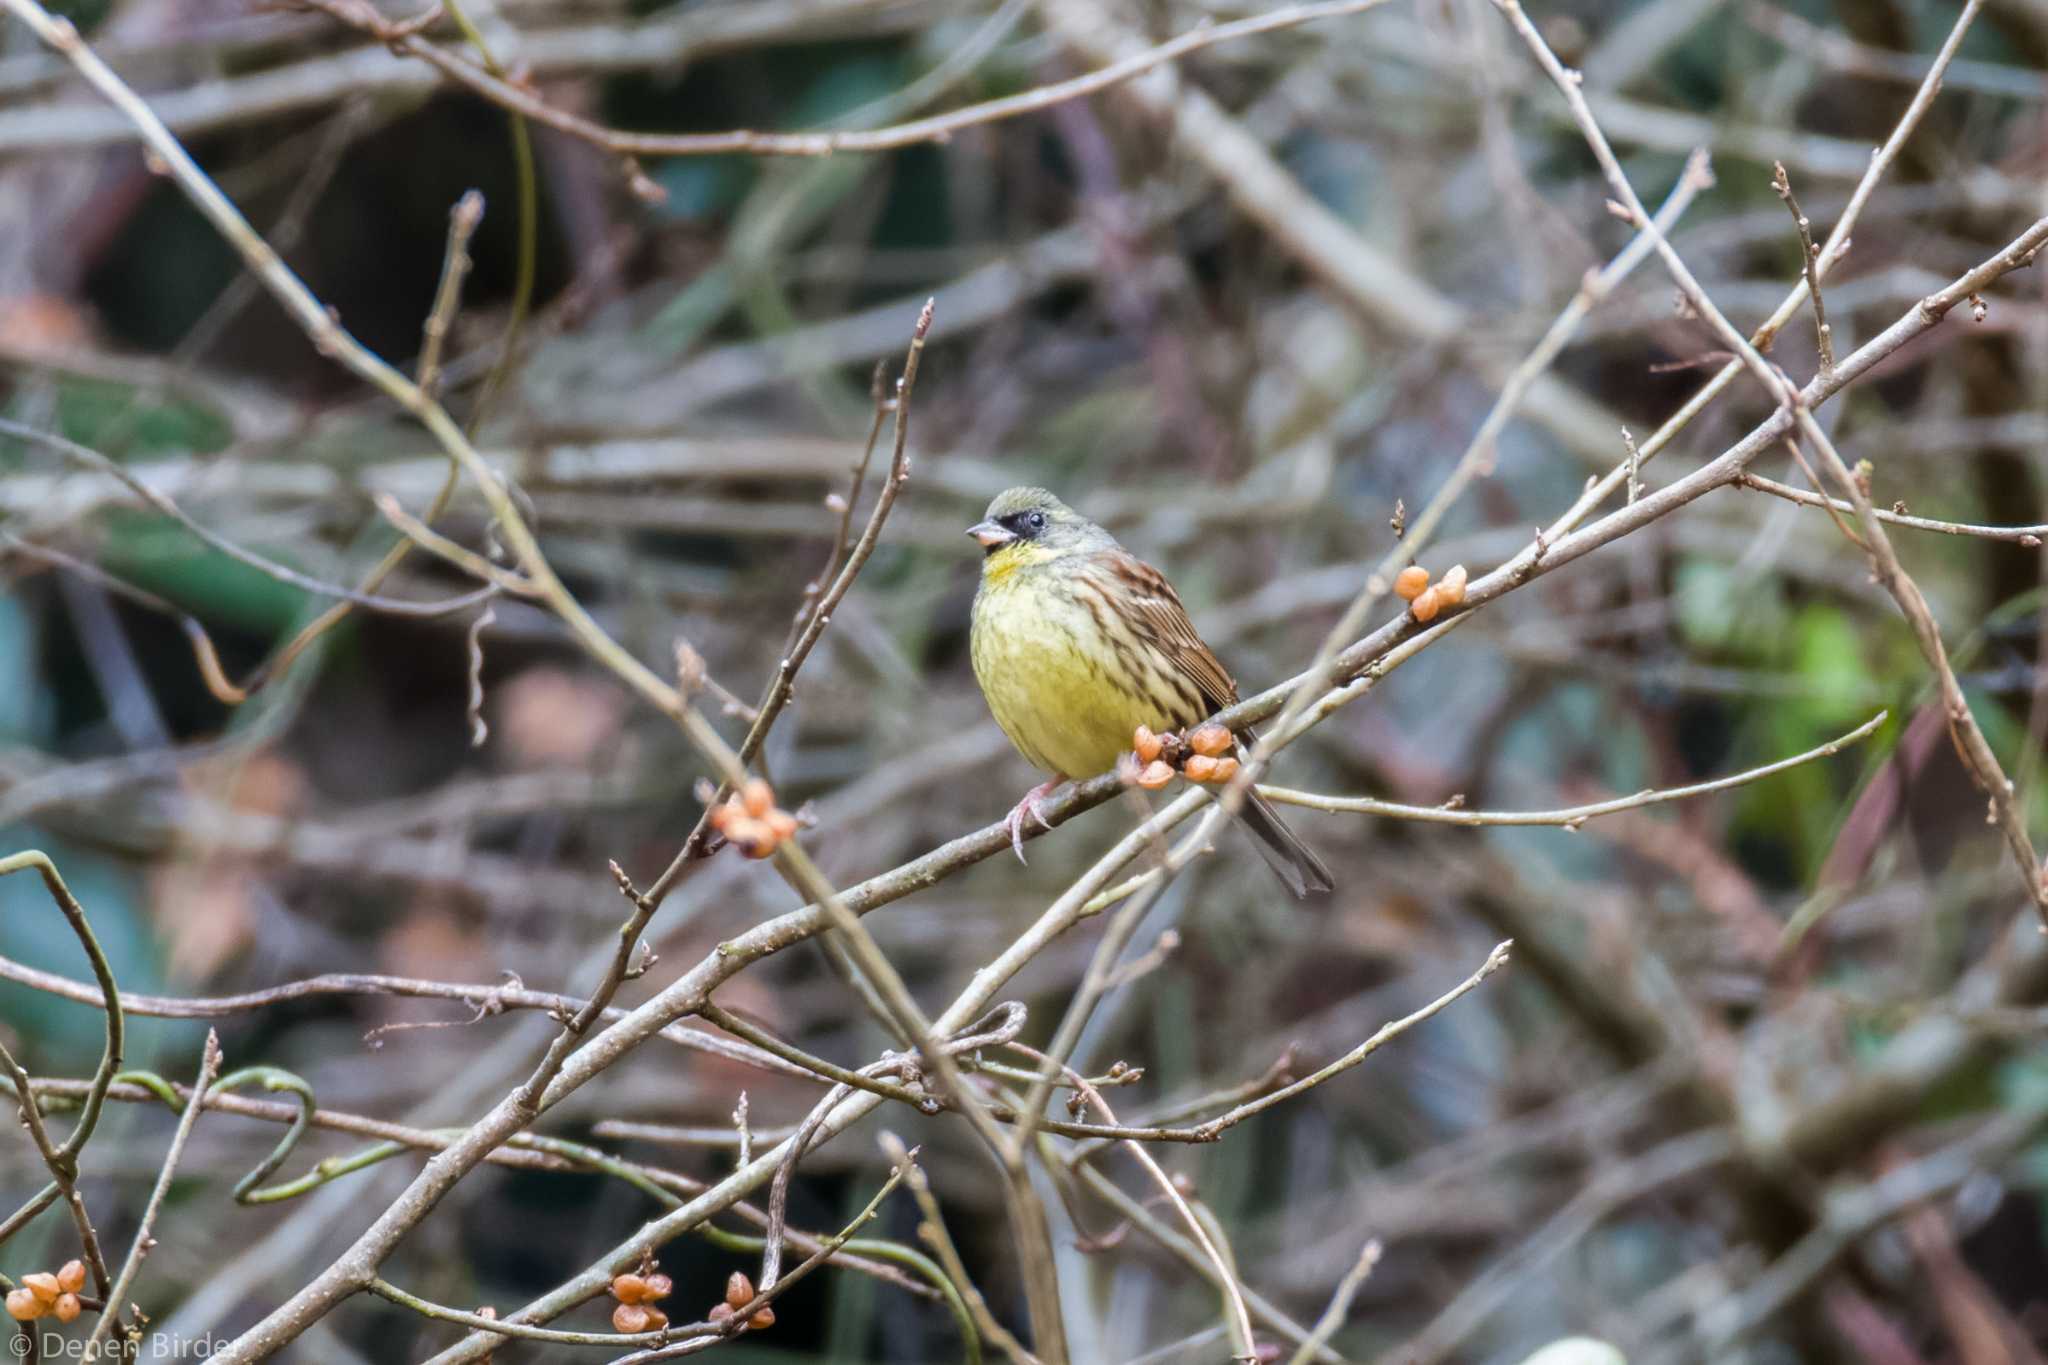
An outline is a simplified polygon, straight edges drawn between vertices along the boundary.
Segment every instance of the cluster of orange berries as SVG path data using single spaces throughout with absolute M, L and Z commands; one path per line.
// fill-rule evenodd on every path
M 18 1321 L 30 1321 L 49 1315 L 64 1323 L 69 1323 L 78 1317 L 83 1307 L 79 1295 L 85 1284 L 86 1270 L 82 1261 L 75 1259 L 68 1262 L 56 1273 L 40 1272 L 23 1276 L 20 1286 L 6 1295 L 5 1304 L 9 1315 Z
M 768 858 L 780 843 L 793 836 L 799 826 L 798 817 L 776 807 L 772 787 L 762 778 L 749 779 L 723 803 L 713 807 L 708 816 L 710 826 L 745 856 L 754 859 Z M 710 795 L 701 793 L 707 801 Z
M 724 1301 L 714 1306 L 707 1316 L 712 1323 L 722 1323 L 734 1316 L 739 1309 L 743 1308 L 756 1297 L 755 1285 L 744 1272 L 734 1271 L 728 1279 Z M 750 1316 L 747 1325 L 750 1330 L 761 1330 L 772 1326 L 776 1319 L 772 1308 L 764 1306 Z
M 644 1274 L 624 1273 L 615 1277 L 608 1288 L 618 1303 L 612 1315 L 613 1326 L 618 1332 L 629 1333 L 657 1330 L 668 1326 L 668 1317 L 654 1302 L 672 1293 L 673 1281 L 643 1261 Z
M 1402 570 L 1395 580 L 1394 593 L 1409 603 L 1409 610 L 1420 624 L 1429 622 L 1443 609 L 1460 603 L 1464 600 L 1467 581 L 1467 572 L 1463 564 L 1452 566 L 1437 583 L 1431 585 L 1429 571 L 1416 564 Z
M 1229 753 L 1235 741 L 1230 729 L 1213 721 L 1202 724 L 1183 736 L 1156 733 L 1141 724 L 1134 732 L 1134 770 L 1126 773 L 1127 782 L 1149 789 L 1163 788 L 1178 770 L 1192 782 L 1223 784 L 1235 776 L 1240 766 L 1237 758 Z

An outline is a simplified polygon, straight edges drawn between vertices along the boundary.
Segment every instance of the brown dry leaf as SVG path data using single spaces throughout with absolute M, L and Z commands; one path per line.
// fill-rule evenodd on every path
M 289 816 L 303 809 L 309 785 L 303 767 L 291 759 L 272 752 L 261 752 L 236 765 L 228 777 L 228 784 L 222 795 L 225 800 L 239 809 L 275 816 Z
M 413 899 L 404 917 L 377 941 L 377 954 L 383 970 L 396 974 L 438 980 L 490 981 L 497 969 L 479 926 L 468 927 L 472 918 L 461 914 L 451 899 L 426 889 Z
M 495 728 L 517 765 L 529 767 L 578 766 L 588 764 L 617 733 L 624 715 L 624 701 L 617 688 L 550 664 L 527 669 L 494 690 Z
M 166 974 L 173 983 L 186 984 L 211 979 L 223 965 L 245 949 L 253 935 L 258 917 L 252 893 L 255 874 L 251 865 L 240 859 L 223 858 L 197 863 L 163 865 L 152 878 L 150 901 L 159 934 L 165 942 Z
M 65 299 L 44 292 L 0 299 L 0 352 L 55 352 L 81 348 L 94 341 L 94 328 L 88 315 Z

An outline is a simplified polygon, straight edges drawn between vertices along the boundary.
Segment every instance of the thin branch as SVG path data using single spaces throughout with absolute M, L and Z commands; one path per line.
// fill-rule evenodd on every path
M 1448 805 L 1425 807 L 1388 802 L 1368 797 L 1337 797 L 1291 789 L 1260 786 L 1260 793 L 1275 802 L 1329 812 L 1370 814 L 1420 822 L 1470 826 L 1561 826 L 1575 830 L 1591 818 L 1740 787 L 1836 753 L 1874 733 L 1889 717 L 1882 710 L 1854 730 L 1803 753 L 1728 776 L 1679 787 L 1645 790 L 1628 796 L 1561 809 L 1523 812 L 1469 810 Z
M 502 591 L 521 597 L 538 598 L 546 596 L 546 590 L 528 576 L 500 566 L 488 558 L 454 542 L 409 513 L 389 494 L 380 493 L 373 498 L 378 511 L 395 528 L 416 545 L 490 585 L 481 595 Z
M 1358 14 L 1385 4 L 1389 0 L 1336 0 L 1292 5 L 1235 21 L 1201 27 L 1084 75 L 938 115 L 879 129 L 784 133 L 737 130 L 724 132 L 653 134 L 611 129 L 549 104 L 528 89 L 500 78 L 449 49 L 395 27 L 360 0 L 304 0 L 309 5 L 407 55 L 421 59 L 454 82 L 508 110 L 614 154 L 638 158 L 727 154 L 806 157 L 891 150 L 923 143 L 944 142 L 966 129 L 1037 112 L 1108 88 L 1212 45 L 1316 21 Z
M 432 619 L 466 610 L 489 596 L 489 591 L 472 592 L 440 601 L 422 602 L 384 597 L 320 580 L 248 550 L 191 518 L 169 498 L 105 455 L 55 433 L 43 431 L 0 416 L 0 434 L 41 445 L 120 482 L 150 506 L 174 520 L 209 547 L 273 579 L 317 596 L 338 599 L 388 615 Z
M 174 621 L 185 636 L 201 679 L 211 695 L 228 705 L 238 705 L 248 697 L 247 689 L 230 680 L 209 632 L 199 620 L 175 604 L 112 575 L 92 563 L 47 546 L 24 541 L 11 532 L 0 529 L 0 546 L 15 554 L 77 575 L 115 596 Z
M 200 1069 L 165 1156 L 155 1184 L 148 1199 L 129 1252 L 106 1297 L 106 1307 L 85 1344 L 83 1358 L 93 1360 L 101 1344 L 114 1329 L 143 1259 L 154 1246 L 153 1228 L 207 1093 L 221 1065 L 221 1053 L 216 1031 L 208 1029 Z
M 1573 338 L 1588 315 L 1650 252 L 1653 231 L 1644 229 L 1604 270 L 1589 275 L 1529 354 L 1509 374 L 1495 400 L 1447 478 L 1380 561 L 1338 621 L 1327 631 L 1309 668 L 1296 679 L 1276 723 L 1255 744 L 1221 798 L 1225 810 L 1234 816 L 1251 788 L 1269 767 L 1275 738 L 1287 732 L 1312 699 L 1335 678 L 1338 652 L 1359 632 L 1404 562 L 1412 562 L 1473 480 L 1492 470 L 1498 438 L 1529 392 Z M 1694 152 L 1659 212 L 1656 229 L 1675 224 L 1701 190 L 1713 184 L 1704 152 Z
M 1473 990 L 1508 962 L 1513 940 L 1499 942 L 1484 961 L 1471 975 L 1435 1000 L 1408 1015 L 1383 1026 L 1356 1048 L 1307 1076 L 1241 1104 L 1226 1113 L 1193 1128 L 1203 1141 L 1213 1141 L 1228 1129 L 1265 1110 L 1289 1100 L 1362 1063 L 1373 1052 L 1420 1023 L 1425 1022 Z
M 460 302 L 464 282 L 472 263 L 467 248 L 484 215 L 484 199 L 479 191 L 472 189 L 464 193 L 451 210 L 443 264 L 432 305 L 422 329 L 423 343 L 416 369 L 416 381 L 423 393 L 432 396 L 438 392 L 442 369 L 442 354 Z
M 1943 78 L 1982 6 L 1982 0 L 1966 0 L 1945 40 L 1904 111 L 1858 181 L 1814 263 L 1813 277 L 1824 280 L 1849 250 L 1854 230 L 1870 197 L 1920 123 L 1941 88 Z M 1546 527 L 1547 538 L 1554 543 L 1575 529 L 1635 473 L 1675 440 L 1739 374 L 1742 365 L 1732 360 L 1631 453 L 1630 459 L 1590 486 L 1565 513 Z M 1807 300 L 1807 277 L 1803 276 L 1749 340 L 1757 347 L 1768 349 L 1776 335 Z
M 703 1182 L 665 1169 L 632 1162 L 562 1139 L 519 1133 L 485 1159 L 490 1163 L 513 1169 L 553 1172 L 599 1171 L 626 1181 L 671 1207 L 681 1202 L 677 1195 L 702 1193 Z M 308 1116 L 302 1104 L 252 1098 L 216 1089 L 205 1098 L 205 1109 L 276 1124 L 296 1124 L 303 1118 L 312 1127 L 362 1136 L 426 1153 L 444 1150 L 455 1140 L 446 1130 L 425 1130 L 343 1111 L 315 1108 Z M 127 1103 L 163 1103 L 178 1109 L 191 1098 L 191 1088 L 164 1081 L 152 1073 L 124 1072 L 107 1093 L 108 1100 Z M 931 1297 L 932 1289 L 891 1266 L 864 1257 L 842 1257 L 844 1263 L 907 1292 Z M 75 1103 L 85 1095 L 87 1082 L 64 1079 L 32 1080 L 33 1093 L 45 1101 L 56 1098 Z M 728 1249 L 758 1250 L 760 1239 L 726 1233 L 707 1223 L 703 1235 Z M 787 1240 L 808 1253 L 824 1240 L 808 1231 L 786 1229 Z M 733 1213 L 765 1229 L 767 1213 L 742 1201 L 731 1206 Z M 335 1163 L 362 1170 L 364 1164 L 345 1157 Z M 312 1174 L 322 1177 L 327 1168 L 317 1166 Z M 10 1085 L 2 1093 L 15 1093 Z
M 1937 673 L 1955 747 L 1990 798 L 1992 822 L 2000 825 L 2044 929 L 2048 933 L 2048 881 L 2033 848 L 2016 795 L 1972 715 L 1947 660 L 1940 633 L 1915 582 L 1903 570 L 1864 491 L 1814 417 L 1804 395 L 1778 370 L 1768 364 L 1718 309 L 1648 216 L 1601 132 L 1584 97 L 1577 73 L 1566 71 L 1516 0 L 1495 0 L 1565 98 L 1588 143 L 1632 220 L 1653 236 L 1660 255 L 1694 309 L 1712 324 L 1765 389 L 1778 399 L 1856 504 L 1874 569 L 1909 620 L 1924 656 Z M 1825 363 L 1816 383 L 1833 375 L 1833 366 Z
M 1365 1243 L 1358 1258 L 1340 1281 L 1324 1312 L 1312 1329 L 1309 1336 L 1289 1359 L 1288 1365 L 1309 1365 L 1319 1349 L 1328 1342 L 1343 1325 L 1355 1296 L 1378 1264 L 1382 1253 L 1381 1243 L 1375 1238 Z
M 1873 507 L 1873 515 L 1882 523 L 1937 533 L 2017 544 L 2025 548 L 2039 548 L 2048 535 L 2048 523 L 2004 526 L 1947 521 L 1911 515 L 1902 510 Z M 1800 489 L 1745 470 L 1737 482 L 1739 487 L 1754 489 L 1802 506 L 1827 508 L 1839 513 L 1856 513 L 1857 507 L 1848 499 L 1832 499 L 1822 493 Z
M 366 1291 L 431 1320 L 446 1322 L 512 1339 L 537 1341 L 553 1344 L 610 1347 L 660 1344 L 674 1339 L 678 1333 L 699 1332 L 712 1326 L 707 1322 L 671 1325 L 658 1330 L 633 1333 L 572 1331 L 537 1327 L 456 1309 L 421 1298 L 375 1275 L 363 1285 Z
M 1822 291 L 1816 269 L 1820 248 L 1812 239 L 1810 222 L 1800 207 L 1791 187 L 1788 174 L 1782 162 L 1775 162 L 1772 187 L 1793 217 L 1800 247 L 1802 268 L 1815 321 L 1818 353 L 1822 372 L 1832 370 L 1834 363 L 1832 332 L 1826 317 Z
M 0 859 L 0 877 L 31 868 L 39 873 L 46 890 L 83 946 L 101 991 L 105 1022 L 105 1042 L 99 1065 L 84 1094 L 80 1114 L 64 1143 L 53 1143 L 31 1094 L 30 1078 L 4 1045 L 0 1045 L 0 1066 L 13 1082 L 24 1122 L 56 1188 L 69 1207 L 102 1300 L 107 1297 L 111 1282 L 92 1221 L 76 1188 L 79 1153 L 95 1131 L 108 1090 L 124 1059 L 125 1023 L 120 997 L 111 969 L 82 908 L 47 855 L 32 849 Z M 40 1194 L 30 1202 L 46 1206 L 50 1199 Z M 9 1219 L 9 1227 L 20 1226 L 17 1219 Z
M 901 372 L 885 407 L 895 417 L 890 471 L 881 486 L 865 527 L 822 596 L 818 598 L 777 667 L 736 753 L 739 768 L 751 766 L 793 693 L 796 676 L 829 625 L 831 617 L 879 543 L 881 531 L 909 475 L 908 436 L 910 408 L 923 351 L 932 326 L 936 299 L 928 299 L 917 317 Z M 650 890 L 647 897 L 657 905 L 678 880 L 690 860 L 703 856 L 710 837 L 708 818 L 711 810 L 732 792 L 731 782 L 721 782 L 680 852 Z M 880 427 L 885 401 L 878 391 L 873 428 L 858 468 L 864 472 Z
M 1816 496 L 1823 496 L 1824 482 L 1810 465 L 1799 442 L 1795 439 L 1788 437 L 1785 444 Z M 1845 538 L 1860 549 L 1866 549 L 1865 544 L 1830 501 L 1824 499 L 1823 504 L 1829 518 Z
M 851 1240 L 858 1231 L 875 1217 L 880 1206 L 904 1178 L 918 1150 L 914 1148 L 892 1170 L 890 1175 L 862 1211 L 838 1233 L 829 1238 L 814 1252 L 773 1286 L 763 1286 L 748 1303 L 736 1308 L 721 1326 L 715 1327 L 711 1336 L 621 1357 L 614 1365 L 635 1365 L 696 1354 L 745 1331 L 753 1316 L 823 1265 Z
M 996 1344 L 1015 1365 L 1038 1365 L 1037 1359 L 996 1319 L 974 1283 L 945 1226 L 944 1217 L 923 1170 L 912 1161 L 904 1144 L 895 1134 L 886 1131 L 880 1136 L 884 1151 L 898 1167 L 906 1170 L 906 1180 L 923 1219 L 918 1230 L 919 1238 L 932 1248 L 945 1272 L 970 1310 L 975 1329 Z M 981 1358 L 979 1340 L 968 1339 L 968 1365 L 978 1365 Z
M 1999 827 L 2044 930 L 2048 933 L 2048 878 L 2028 832 L 2024 806 L 1978 724 L 1952 668 L 1936 622 L 1919 587 L 1903 567 L 1875 511 L 1863 482 L 1847 466 L 1831 439 L 1809 411 L 1802 407 L 1797 413 L 1801 431 L 1814 446 L 1824 466 L 1851 498 L 1861 523 L 1865 552 L 1875 575 L 1906 617 L 1923 656 L 1935 674 L 1952 743 L 1989 802 L 1988 821 Z
M 527 989 L 516 984 L 484 985 L 443 982 L 387 975 L 332 973 L 231 996 L 179 997 L 124 993 L 121 1002 L 127 1014 L 151 1017 L 199 1019 L 229 1017 L 311 997 L 342 995 L 451 1000 L 469 1005 L 478 1013 L 466 1022 L 512 1010 L 540 1010 L 563 1018 L 572 1015 L 587 1003 L 576 996 Z M 703 1031 L 672 1023 L 658 1035 L 674 1044 L 784 1075 L 812 1077 L 813 1068 L 783 1061 L 774 1052 L 728 1041 Z M 78 1003 L 101 1006 L 104 999 L 92 986 L 0 956 L 0 978 Z M 608 1021 L 626 1018 L 625 1010 L 611 1007 L 603 1015 Z
M 1119 911 L 1101 937 L 1080 982 L 1071 997 L 1020 1106 L 1020 1121 L 1008 1138 L 1005 1161 L 1021 1165 L 1022 1156 L 1043 1121 L 1042 1111 L 1080 1038 L 1093 1009 L 1117 979 L 1117 961 L 1152 904 L 1179 870 L 1209 844 L 1222 813 L 1212 808 L 1178 847 L 1168 848 L 1162 836 L 1154 836 L 1155 865 L 1133 881 L 1138 893 Z M 1143 811 L 1142 795 L 1134 789 L 1133 796 Z
M 1136 1142 L 1125 1143 L 1128 1150 L 1180 1214 L 1197 1244 L 1215 1267 L 1225 1300 L 1235 1360 L 1250 1363 L 1258 1358 L 1249 1312 L 1233 1263 L 1192 1208 L 1178 1186 L 1144 1147 Z M 1014 1042 L 1007 1046 L 1049 1070 L 1057 1070 L 1084 1099 L 1100 1111 L 1107 1122 L 1116 1123 L 1116 1116 L 1104 1097 L 1078 1071 L 1033 1048 Z

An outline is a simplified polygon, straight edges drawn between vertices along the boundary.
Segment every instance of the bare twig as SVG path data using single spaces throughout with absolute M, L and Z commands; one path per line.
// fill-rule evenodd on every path
M 1382 1253 L 1381 1243 L 1375 1238 L 1365 1243 L 1358 1258 L 1340 1281 L 1323 1314 L 1314 1326 L 1308 1339 L 1302 1343 L 1289 1359 L 1288 1365 L 1309 1365 L 1319 1348 L 1329 1341 L 1343 1325 L 1355 1296 L 1378 1264 Z
M 1916 129 L 1941 88 L 1943 78 L 1980 9 L 1983 0 L 1966 0 L 1945 40 L 1906 107 L 1859 180 L 1814 263 L 1813 277 L 1824 280 L 1849 250 L 1853 232 L 1873 192 Z M 1642 443 L 1626 464 L 1618 466 L 1585 491 L 1567 512 L 1551 523 L 1546 532 L 1552 542 L 1571 531 L 1621 487 L 1632 470 L 1639 470 L 1670 444 L 1734 379 L 1742 364 L 1732 360 Z M 1798 283 L 1750 338 L 1754 346 L 1765 347 L 1807 300 L 1806 275 Z
M 894 1133 L 884 1132 L 881 1136 L 882 1147 L 895 1165 L 906 1170 L 906 1181 L 923 1218 L 918 1230 L 920 1239 L 932 1248 L 945 1272 L 970 1309 L 976 1329 L 1003 1350 L 1014 1365 L 1037 1365 L 1036 1359 L 1015 1336 L 997 1320 L 971 1278 L 945 1226 L 944 1217 L 923 1170 L 910 1160 L 905 1146 Z M 974 1360 L 979 1361 L 979 1345 L 975 1342 L 970 1349 Z
M 1660 255 L 1697 313 L 1709 321 L 1767 392 L 1771 393 L 1814 447 L 1856 505 L 1874 568 L 1913 626 L 1920 648 L 1940 679 L 1945 709 L 1958 751 L 1990 798 L 1992 822 L 1999 825 L 2022 875 L 2029 896 L 2048 933 L 2048 883 L 2028 835 L 2016 795 L 1974 719 L 1948 664 L 1938 629 L 1918 589 L 1900 565 L 1865 493 L 1813 415 L 1810 403 L 1782 372 L 1769 365 L 1717 308 L 1647 214 L 1603 136 L 1584 97 L 1576 74 L 1565 69 L 1515 0 L 1495 0 L 1564 96 L 1596 157 L 1632 220 L 1653 237 Z M 1824 362 L 1817 383 L 1834 373 L 1833 364 Z M 1823 317 L 1821 324 L 1824 358 L 1829 350 Z M 1791 204 L 1788 186 L 1783 196 Z
M 1473 990 L 1508 962 L 1512 940 L 1495 945 L 1486 959 L 1469 977 L 1425 1006 L 1400 1019 L 1384 1025 L 1360 1045 L 1307 1076 L 1242 1103 L 1225 1113 L 1199 1125 L 1193 1131 L 1212 1141 L 1228 1129 L 1261 1112 L 1316 1087 L 1359 1064 L 1385 1044 L 1432 1017 Z
M 1798 411 L 1801 432 L 1812 443 L 1825 467 L 1853 502 L 1863 531 L 1863 547 L 1876 576 L 1906 617 L 1922 654 L 1935 674 L 1952 743 L 1990 804 L 1987 820 L 1999 827 L 2044 930 L 2048 933 L 2048 879 L 2028 832 L 2024 808 L 1970 708 L 1951 665 L 1938 627 L 1919 587 L 1902 566 L 1861 480 L 1849 469 L 1829 436 L 1806 408 Z
M 1562 826 L 1573 830 L 1598 816 L 1732 789 L 1837 753 L 1874 733 L 1888 718 L 1887 712 L 1880 712 L 1854 730 L 1803 753 L 1724 777 L 1679 787 L 1649 790 L 1600 802 L 1547 811 L 1481 811 L 1449 806 L 1422 807 L 1383 801 L 1368 797 L 1338 797 L 1262 785 L 1259 792 L 1274 802 L 1330 812 L 1363 813 L 1419 822 L 1472 826 Z
M 622 1357 L 614 1365 L 637 1365 L 699 1353 L 746 1330 L 754 1315 L 827 1262 L 875 1217 L 881 1204 L 905 1177 L 918 1151 L 914 1147 L 894 1169 L 866 1206 L 841 1231 L 830 1238 L 773 1286 L 762 1286 L 751 1300 L 736 1309 L 717 1327 L 708 1335 Z
M 1821 250 L 1813 241 L 1810 222 L 1799 205 L 1782 162 L 1776 162 L 1773 168 L 1773 188 L 1793 217 L 1800 247 L 1802 268 L 1816 325 L 1817 348 L 1823 373 L 1833 368 L 1834 357 L 1831 327 L 1827 321 L 1820 281 L 1815 269 Z
M 727 154 L 812 157 L 888 150 L 929 142 L 942 142 L 967 129 L 1038 111 L 1106 89 L 1212 45 L 1320 20 L 1359 14 L 1389 0 L 1335 0 L 1291 5 L 1239 20 L 1199 28 L 1087 74 L 947 113 L 879 129 L 770 134 L 748 130 L 710 133 L 648 134 L 611 129 L 550 105 L 529 90 L 497 76 L 448 49 L 388 24 L 370 6 L 349 0 L 305 0 L 310 5 L 406 54 L 426 61 L 448 78 L 510 111 L 620 156 L 657 157 Z
M 848 592 L 877 545 L 884 525 L 909 475 L 908 437 L 910 408 L 922 354 L 932 326 L 936 299 L 928 299 L 915 323 L 901 373 L 886 403 L 879 393 L 867 450 L 871 453 L 885 407 L 895 418 L 890 470 L 882 484 L 865 527 L 822 596 L 816 599 L 767 687 L 736 753 L 742 769 L 753 762 L 794 691 L 795 678 L 830 622 L 832 613 Z M 731 794 L 732 784 L 722 781 L 680 852 L 647 894 L 656 904 L 674 885 L 691 859 L 703 856 L 710 837 L 708 818 L 711 808 Z M 864 454 L 857 468 L 865 471 L 869 456 Z
M 2027 548 L 2038 548 L 2048 536 L 2048 523 L 2026 525 L 1998 526 L 1947 521 L 1911 515 L 1901 510 L 1873 507 L 1873 513 L 1880 522 L 1936 533 L 2012 543 Z M 1854 503 L 1845 499 L 1832 499 L 1821 493 L 1799 489 L 1746 470 L 1737 484 L 1741 487 L 1754 489 L 1803 506 L 1828 508 L 1838 513 L 1855 513 L 1857 509 Z
M 105 455 L 55 433 L 43 431 L 0 416 L 0 433 L 44 446 L 76 462 L 119 481 L 150 506 L 179 523 L 209 547 L 280 582 L 318 596 L 334 598 L 389 615 L 433 619 L 471 608 L 490 594 L 487 589 L 439 601 L 422 602 L 384 597 L 317 579 L 251 551 L 197 522 L 166 496 Z
M 416 370 L 419 389 L 430 396 L 438 393 L 442 368 L 442 354 L 461 299 L 463 284 L 472 264 L 467 248 L 484 215 L 484 200 L 480 192 L 473 189 L 465 192 L 450 211 L 449 229 L 442 269 L 431 308 L 423 327 L 423 343 Z
M 1310 667 L 1295 680 L 1279 718 L 1256 744 L 1221 798 L 1225 810 L 1234 814 L 1270 763 L 1275 736 L 1287 733 L 1313 698 L 1335 678 L 1338 652 L 1363 626 L 1375 606 L 1390 589 L 1397 569 L 1420 553 L 1440 523 L 1476 477 L 1492 469 L 1497 440 L 1526 397 L 1578 331 L 1586 316 L 1648 255 L 1655 237 L 1645 229 L 1603 270 L 1589 276 L 1540 341 L 1507 377 L 1496 399 L 1449 475 L 1417 517 L 1404 523 L 1404 532 L 1389 549 L 1338 621 L 1327 632 Z M 1693 154 L 1652 225 L 1658 230 L 1675 223 L 1699 192 L 1713 183 L 1703 151 Z
M 92 1221 L 77 1188 L 79 1154 L 96 1129 L 108 1089 L 124 1061 L 125 1023 L 120 996 L 109 964 L 79 902 L 73 896 L 53 862 L 43 852 L 31 850 L 0 859 L 0 877 L 31 868 L 39 874 L 48 893 L 83 946 L 99 985 L 105 1018 L 105 1043 L 99 1064 L 85 1092 L 79 1116 L 67 1138 L 60 1145 L 51 1139 L 32 1093 L 29 1076 L 5 1047 L 0 1045 L 0 1065 L 14 1085 L 24 1123 L 52 1179 L 52 1187 L 29 1202 L 39 1208 L 60 1196 L 69 1207 L 100 1296 L 105 1300 L 112 1285 Z M 9 1229 L 20 1226 L 20 1215 L 7 1221 Z
M 1182 1217 L 1194 1239 L 1217 1270 L 1217 1279 L 1223 1289 L 1235 1361 L 1252 1362 L 1258 1358 L 1245 1298 L 1232 1261 L 1188 1203 L 1180 1188 L 1141 1144 L 1128 1141 L 1127 1149 Z M 1107 1122 L 1114 1124 L 1117 1117 L 1098 1089 L 1089 1083 L 1079 1072 L 1028 1046 L 1013 1042 L 1007 1046 L 1045 1067 L 1055 1068 L 1082 1097 L 1100 1111 Z
M 129 1252 L 106 1297 L 106 1307 L 84 1346 L 83 1359 L 94 1359 L 102 1343 L 115 1330 L 125 1301 L 145 1256 L 156 1245 L 152 1230 L 208 1091 L 221 1065 L 221 1053 L 216 1032 L 209 1028 L 204 1045 L 200 1069 L 147 1202 Z

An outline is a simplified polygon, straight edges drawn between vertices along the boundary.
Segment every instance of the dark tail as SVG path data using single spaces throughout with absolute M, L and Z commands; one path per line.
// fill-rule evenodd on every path
M 1311 894 L 1326 894 L 1334 889 L 1333 876 L 1317 855 L 1286 826 L 1269 804 L 1255 793 L 1248 793 L 1248 798 L 1239 815 L 1244 826 L 1256 839 L 1256 846 L 1261 856 L 1296 898 L 1305 898 Z

